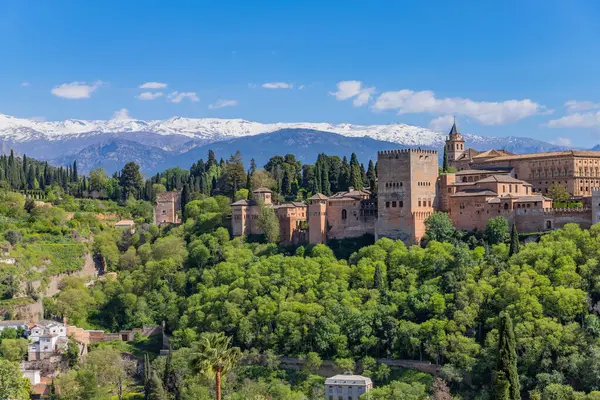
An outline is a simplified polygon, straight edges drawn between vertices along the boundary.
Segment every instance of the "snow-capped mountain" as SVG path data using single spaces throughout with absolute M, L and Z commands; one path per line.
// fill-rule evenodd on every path
M 179 135 L 194 139 L 211 141 L 255 135 L 285 129 L 301 129 L 331 132 L 350 137 L 364 137 L 407 145 L 437 145 L 443 142 L 444 134 L 420 127 L 404 124 L 378 125 L 366 125 L 315 123 L 263 123 L 237 119 L 195 118 L 174 117 L 166 120 L 138 120 L 134 119 L 116 120 L 85 120 L 41 121 L 13 117 L 0 114 L 0 138 L 24 141 L 44 139 L 49 140 L 60 140 L 103 133 L 121 133 L 144 132 L 162 135 Z
M 7 153 L 11 150 L 42 160 L 47 160 L 56 164 L 70 163 L 75 159 L 81 162 L 82 173 L 102 165 L 111 172 L 121 168 L 127 161 L 137 161 L 147 173 L 168 166 L 189 167 L 188 162 L 195 158 L 199 158 L 210 148 L 218 149 L 224 153 L 240 150 L 245 160 L 255 159 L 267 159 L 284 151 L 301 153 L 301 159 L 306 162 L 316 159 L 318 153 L 326 151 L 332 155 L 351 155 L 345 153 L 356 152 L 370 158 L 376 157 L 376 149 L 419 147 L 442 150 L 447 132 L 437 132 L 424 128 L 407 124 L 367 125 L 316 123 L 263 123 L 237 119 L 193 118 L 176 117 L 165 120 L 137 120 L 133 119 L 42 121 L 14 117 L 0 114 L 0 153 Z M 529 138 L 513 137 L 490 137 L 468 134 L 463 134 L 468 146 L 481 150 L 494 148 L 523 153 L 555 150 L 563 148 Z M 228 158 L 229 154 L 218 154 L 218 157 Z

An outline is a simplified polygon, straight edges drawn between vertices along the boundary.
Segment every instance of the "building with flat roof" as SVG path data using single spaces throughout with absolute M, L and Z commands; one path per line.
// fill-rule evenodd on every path
M 373 388 L 373 384 L 370 378 L 359 375 L 351 375 L 341 374 L 325 379 L 325 400 L 359 400 L 361 395 L 368 392 Z

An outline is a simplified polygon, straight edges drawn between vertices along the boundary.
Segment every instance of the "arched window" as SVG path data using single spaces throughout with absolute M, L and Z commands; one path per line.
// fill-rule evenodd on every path
M 509 207 L 508 203 L 505 203 L 504 205 L 504 209 L 507 210 L 509 209 Z
M 342 220 L 346 220 L 347 218 L 347 211 L 344 209 L 343 209 L 341 214 Z

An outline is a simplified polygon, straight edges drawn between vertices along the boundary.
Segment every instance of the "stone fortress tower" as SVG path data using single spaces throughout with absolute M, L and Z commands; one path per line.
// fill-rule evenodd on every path
M 309 235 L 309 244 L 324 244 L 327 240 L 327 197 L 319 193 L 309 198 L 308 213 Z
M 427 217 L 433 214 L 437 196 L 436 183 L 438 176 L 438 154 L 436 150 L 406 149 L 402 150 L 383 151 L 378 153 L 378 172 L 377 199 L 378 217 L 375 229 L 375 238 L 387 237 L 393 239 L 400 239 L 407 243 L 419 243 L 425 232 L 424 222 Z M 462 138 L 457 137 L 459 143 Z

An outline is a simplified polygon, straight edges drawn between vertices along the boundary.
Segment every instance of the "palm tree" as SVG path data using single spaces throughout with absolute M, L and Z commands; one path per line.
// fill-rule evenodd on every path
M 221 379 L 222 375 L 226 374 L 236 366 L 241 357 L 241 350 L 237 347 L 230 347 L 231 342 L 231 338 L 226 336 L 222 333 L 203 333 L 198 341 L 194 344 L 190 361 L 191 367 L 194 372 L 203 375 L 209 379 L 215 379 L 216 389 L 216 400 L 221 400 Z

